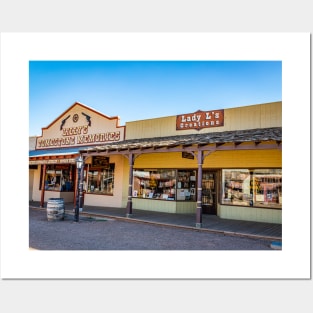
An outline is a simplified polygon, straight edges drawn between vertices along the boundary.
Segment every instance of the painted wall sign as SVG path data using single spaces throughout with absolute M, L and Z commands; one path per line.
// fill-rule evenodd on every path
M 201 111 L 199 109 L 199 111 L 192 113 L 177 115 L 176 120 L 176 130 L 183 130 L 194 129 L 199 130 L 203 128 L 217 127 L 224 126 L 224 110 Z
M 63 163 L 76 164 L 76 159 L 74 158 L 70 158 L 72 159 L 54 159 L 36 160 L 30 160 L 29 163 L 30 165 L 39 164 L 56 164 Z
M 58 147 L 65 146 L 70 146 L 85 145 L 97 143 L 105 143 L 119 141 L 121 140 L 121 135 L 119 130 L 115 132 L 111 132 L 92 134 L 81 135 L 75 136 L 44 139 L 39 138 L 37 141 L 37 149 L 42 148 Z
M 42 136 L 38 137 L 36 143 L 36 149 L 41 149 L 91 145 L 115 142 L 124 140 L 125 126 L 119 126 L 119 117 L 114 117 L 110 118 L 79 103 L 75 103 L 65 112 L 51 123 L 48 127 L 44 128 Z

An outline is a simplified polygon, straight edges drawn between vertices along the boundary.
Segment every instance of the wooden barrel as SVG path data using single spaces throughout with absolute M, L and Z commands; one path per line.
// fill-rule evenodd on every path
M 50 221 L 60 220 L 64 220 L 65 214 L 64 198 L 49 198 L 47 204 L 47 219 Z

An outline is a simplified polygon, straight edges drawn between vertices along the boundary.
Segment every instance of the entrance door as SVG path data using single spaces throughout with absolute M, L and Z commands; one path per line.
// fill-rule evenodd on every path
M 203 214 L 207 214 L 216 215 L 217 213 L 217 207 L 216 200 L 217 202 L 216 191 L 216 172 L 208 171 L 203 171 L 202 180 L 202 212 Z

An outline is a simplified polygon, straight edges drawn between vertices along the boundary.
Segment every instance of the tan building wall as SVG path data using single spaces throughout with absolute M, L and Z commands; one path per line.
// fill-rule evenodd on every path
M 30 137 L 29 138 L 29 150 L 35 150 L 36 146 L 36 142 L 37 136 L 32 136 Z
M 29 201 L 33 201 L 33 197 L 34 181 L 34 175 L 36 171 L 37 170 L 30 169 L 29 172 Z
M 117 207 L 121 207 L 126 206 L 125 196 L 127 200 L 127 190 L 125 193 L 125 184 L 128 188 L 128 170 L 125 166 L 125 157 L 118 155 L 111 155 L 110 158 L 110 163 L 115 163 L 114 178 L 114 190 L 113 195 L 103 195 L 91 194 L 85 193 L 84 203 L 85 205 L 98 206 Z M 86 160 L 86 164 L 91 162 L 90 158 Z
M 38 165 L 38 169 L 35 171 L 34 172 L 34 177 L 33 182 L 34 182 L 33 186 L 32 199 L 34 201 L 40 201 L 41 197 L 41 190 L 39 190 L 40 179 L 40 175 L 41 167 L 43 165 Z
M 131 122 L 126 122 L 126 139 L 147 138 L 170 136 L 185 135 L 195 133 L 223 132 L 224 131 L 238 130 L 273 127 L 282 127 L 282 101 L 278 102 L 275 102 L 228 109 L 224 109 L 224 126 L 208 128 L 204 128 L 198 131 L 194 130 L 176 130 L 176 116 L 164 117 Z
M 119 126 L 119 117 L 109 117 L 82 104 L 78 103 L 74 103 L 73 105 L 53 121 L 46 127 L 42 129 L 42 136 L 34 137 L 29 137 L 29 150 L 34 150 L 41 151 L 47 149 L 51 151 L 49 158 L 51 158 L 51 164 L 57 163 L 58 164 L 70 164 L 67 159 L 62 160 L 58 155 L 53 156 L 53 149 L 76 147 L 86 146 L 98 145 L 120 141 L 124 141 L 125 130 L 125 126 Z M 122 205 L 123 193 L 123 181 L 124 177 L 122 157 L 112 156 L 111 163 L 116 163 L 115 174 L 117 178 L 114 196 L 86 195 L 86 204 L 93 203 L 96 205 L 105 202 L 109 205 L 116 206 Z M 41 201 L 41 190 L 39 190 L 41 166 L 39 164 L 37 170 L 30 170 L 30 184 L 34 185 L 29 189 L 29 199 L 35 201 Z M 74 202 L 74 192 L 63 192 L 59 191 L 45 190 L 44 201 L 46 201 L 50 198 L 56 198 L 63 197 L 65 202 Z M 31 160 L 34 162 L 49 162 L 42 156 L 43 160 Z M 78 155 L 78 151 L 72 153 Z
M 38 169 L 32 172 L 34 176 L 33 180 L 32 199 L 31 196 L 29 200 L 36 201 L 40 201 L 41 199 L 41 190 L 39 190 L 40 182 L 40 177 L 41 167 L 44 165 L 38 165 Z M 49 200 L 49 198 L 64 198 L 64 202 L 67 203 L 73 202 L 73 200 L 74 192 L 65 192 L 55 191 L 45 190 L 44 201 L 45 202 Z

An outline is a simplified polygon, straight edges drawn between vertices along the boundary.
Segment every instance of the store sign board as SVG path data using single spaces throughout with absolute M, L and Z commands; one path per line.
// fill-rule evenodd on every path
M 92 159 L 92 166 L 95 167 L 109 168 L 109 157 L 99 156 L 93 156 Z
M 183 151 L 182 154 L 182 158 L 193 159 L 194 159 L 194 155 L 191 153 Z
M 51 164 L 67 163 L 72 164 L 76 164 L 76 162 L 75 158 L 70 158 L 72 159 L 55 159 L 37 160 L 30 160 L 29 163 L 30 165 Z
M 43 136 L 37 137 L 36 146 L 36 150 L 40 149 L 84 146 L 116 142 L 124 140 L 124 134 L 125 126 L 119 126 L 119 117 L 114 117 L 110 118 L 85 106 L 78 103 L 75 103 L 72 107 L 51 123 L 47 128 L 43 128 Z
M 177 115 L 176 120 L 176 130 L 185 130 L 194 129 L 199 130 L 205 128 L 217 127 L 224 126 L 224 110 L 201 111 L 199 109 L 199 111 L 192 113 Z

